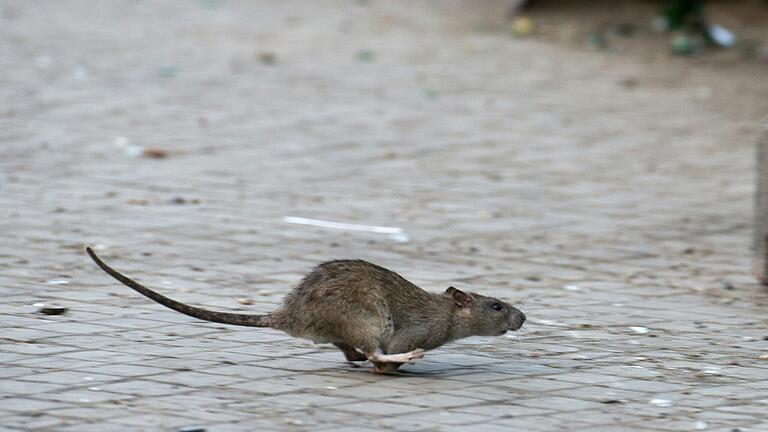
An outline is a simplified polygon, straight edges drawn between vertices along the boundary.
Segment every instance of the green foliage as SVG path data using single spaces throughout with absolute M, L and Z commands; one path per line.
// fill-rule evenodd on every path
M 669 0 L 663 10 L 662 14 L 666 22 L 668 30 L 689 29 L 701 26 L 704 21 L 704 0 Z

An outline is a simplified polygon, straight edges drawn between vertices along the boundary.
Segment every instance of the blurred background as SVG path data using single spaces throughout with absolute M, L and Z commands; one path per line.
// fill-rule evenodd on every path
M 705 230 L 748 232 L 754 144 L 768 105 L 766 5 L 764 1 L 430 1 L 408 2 L 353 1 L 293 2 L 203 0 L 188 2 L 2 2 L 2 179 L 7 255 L 32 263 L 53 259 L 51 252 L 79 253 L 88 241 L 130 255 L 149 248 L 172 257 L 186 250 L 205 250 L 214 266 L 284 259 L 294 268 L 337 256 L 360 256 L 392 265 L 412 260 L 414 271 L 438 266 L 423 276 L 442 279 L 435 254 L 450 264 L 468 261 L 482 272 L 502 266 L 509 286 L 528 280 L 505 266 L 518 258 L 541 264 L 591 265 L 588 250 L 618 249 L 619 256 L 679 254 Z M 50 263 L 66 271 L 82 265 L 82 256 L 66 257 L 66 263 Z M 358 224 L 367 227 L 301 227 L 324 223 L 291 218 Z M 733 236 L 734 250 L 747 253 L 748 240 Z M 748 268 L 742 255 L 731 257 L 737 268 Z M 225 276 L 241 283 L 245 272 L 232 271 Z
M 0 413 L 5 427 L 27 430 L 103 430 L 170 429 L 191 424 L 220 425 L 209 430 L 297 429 L 367 422 L 400 430 L 450 430 L 445 424 L 481 424 L 505 430 L 591 430 L 597 424 L 641 425 L 651 430 L 764 427 L 766 294 L 750 273 L 750 242 L 756 144 L 768 112 L 768 5 L 765 1 L 347 0 L 299 1 L 23 1 L 0 0 L 0 311 L 4 316 L 0 350 L 7 379 L 0 382 Z M 157 306 L 106 277 L 84 255 L 87 244 L 117 268 L 176 299 L 215 309 L 262 313 L 277 307 L 281 298 L 314 264 L 336 258 L 363 258 L 389 268 L 432 292 L 451 286 L 504 298 L 521 308 L 529 319 L 522 337 L 469 339 L 440 349 L 409 370 L 412 379 L 385 382 L 345 366 L 336 350 L 268 331 L 246 331 L 197 322 Z
M 203 239 L 213 260 L 229 262 L 235 250 L 247 260 L 270 257 L 295 258 L 311 263 L 337 255 L 379 257 L 391 265 L 406 260 L 435 261 L 426 252 L 462 256 L 478 249 L 508 254 L 504 260 L 568 249 L 577 254 L 608 243 L 659 254 L 662 244 L 647 242 L 657 228 L 693 235 L 709 224 L 746 227 L 749 222 L 754 144 L 768 105 L 765 1 L 456 1 L 384 2 L 369 0 L 294 2 L 203 0 L 187 2 L 2 2 L 2 177 L 7 244 L 15 253 L 32 254 L 30 235 L 46 253 L 91 242 L 137 251 L 151 242 L 176 254 Z M 412 244 L 392 255 L 366 242 L 386 241 L 378 235 L 304 228 L 283 221 L 288 216 L 398 228 Z M 286 251 L 263 248 L 275 241 Z M 744 241 L 733 252 L 748 250 Z
M 382 2 L 376 1 L 268 2 L 201 0 L 186 2 L 2 2 L 2 179 L 7 255 L 15 272 L 15 258 L 49 272 L 66 273 L 85 264 L 79 253 L 87 242 L 126 257 L 144 252 L 195 260 L 186 251 L 202 251 L 213 273 L 194 276 L 204 283 L 214 279 L 245 286 L 283 259 L 291 272 L 273 271 L 281 283 L 297 281 L 299 269 L 330 258 L 357 256 L 395 267 L 407 266 L 415 278 L 450 280 L 447 268 L 469 276 L 496 274 L 506 287 L 529 288 L 564 281 L 547 266 L 568 265 L 582 273 L 618 258 L 699 258 L 720 251 L 733 270 L 747 269 L 754 147 L 768 104 L 767 5 L 762 1 L 452 1 Z M 727 248 L 705 244 L 709 232 L 729 233 Z M 514 263 L 522 259 L 535 267 L 518 271 Z M 328 222 L 365 226 L 328 226 Z M 623 277 L 634 270 L 614 270 Z

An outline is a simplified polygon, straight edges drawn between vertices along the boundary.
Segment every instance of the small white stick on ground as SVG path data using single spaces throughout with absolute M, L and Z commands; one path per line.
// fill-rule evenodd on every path
M 394 240 L 401 242 L 407 242 L 408 238 L 400 227 L 375 226 L 328 221 L 301 217 L 285 216 L 282 220 L 287 223 L 304 225 L 343 230 L 351 231 L 368 232 L 382 234 L 386 234 Z

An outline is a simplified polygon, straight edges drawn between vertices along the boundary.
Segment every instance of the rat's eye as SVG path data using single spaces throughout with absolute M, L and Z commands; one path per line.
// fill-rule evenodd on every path
M 501 311 L 503 308 L 502 304 L 497 302 L 491 305 L 492 308 L 497 311 Z

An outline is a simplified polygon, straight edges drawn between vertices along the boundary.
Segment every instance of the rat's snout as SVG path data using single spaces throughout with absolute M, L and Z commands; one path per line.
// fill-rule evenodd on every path
M 518 330 L 522 326 L 526 319 L 525 315 L 522 311 L 513 308 L 513 310 L 510 316 L 509 326 L 509 330 Z

